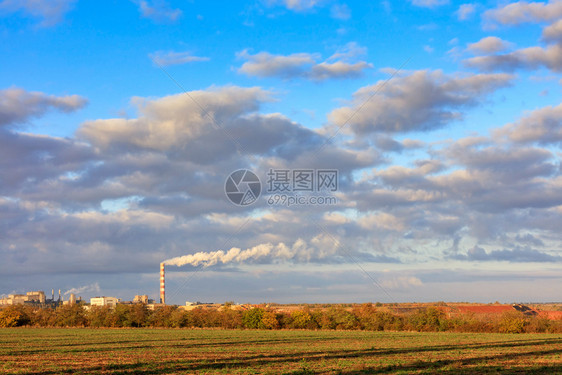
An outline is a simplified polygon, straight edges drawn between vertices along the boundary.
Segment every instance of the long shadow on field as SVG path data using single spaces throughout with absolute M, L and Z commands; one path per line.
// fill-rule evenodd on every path
M 64 353 L 85 353 L 104 352 L 127 351 L 137 349 L 172 348 L 179 348 L 188 349 L 204 347 L 249 346 L 254 347 L 257 345 L 264 344 L 268 346 L 283 343 L 293 344 L 318 341 L 312 338 L 304 340 L 285 339 L 232 341 L 182 344 L 175 340 L 171 342 L 166 342 L 166 340 L 151 340 L 158 344 L 154 345 L 145 345 L 146 340 L 141 341 L 144 345 L 128 345 L 120 346 L 121 342 L 108 342 L 102 344 L 110 344 L 110 346 L 98 348 L 94 347 L 74 348 L 74 345 L 65 345 L 73 348 L 64 351 L 57 348 L 63 345 L 58 345 L 51 348 L 35 349 L 15 351 L 13 350 L 0 354 L 11 356 L 48 353 L 51 352 L 63 354 Z M 458 345 L 441 345 L 425 346 L 413 348 L 399 348 L 359 350 L 346 350 L 348 358 L 360 357 L 366 355 L 387 355 L 420 352 L 418 353 L 438 351 L 461 350 L 491 348 L 509 348 L 534 345 L 557 344 L 562 344 L 562 338 L 554 338 L 550 339 L 541 339 L 527 340 L 523 339 L 507 341 L 496 341 L 480 343 L 473 343 Z M 267 357 L 277 358 L 290 357 L 294 354 L 279 354 L 275 355 L 259 355 L 245 358 L 249 360 Z M 303 355 L 328 357 L 329 352 L 303 352 Z M 78 344 L 75 346 L 84 345 L 97 345 L 100 343 L 92 343 L 88 344 Z M 139 343 L 139 340 L 129 340 L 130 343 Z
M 504 368 L 500 366 L 494 365 L 485 366 L 481 365 L 468 368 L 459 368 L 449 369 L 435 368 L 433 372 L 429 369 L 421 367 L 414 370 L 423 371 L 424 374 L 443 374 L 447 375 L 454 374 L 464 375 L 481 374 L 521 375 L 522 374 L 528 375 L 549 374 L 558 374 L 562 373 L 562 365 L 542 366 L 534 368 L 528 367 L 524 367 Z M 367 369 L 355 371 L 343 371 L 338 374 L 345 375 L 376 374 L 387 373 L 375 368 L 369 369 L 368 367 Z M 390 372 L 406 371 L 402 367 L 397 367 Z M 298 371 L 293 373 L 298 375 Z
M 456 345 L 426 346 L 411 348 L 403 348 L 355 350 L 341 350 L 330 352 L 301 352 L 295 353 L 254 355 L 243 357 L 216 358 L 212 363 L 210 359 L 200 359 L 193 357 L 173 361 L 136 363 L 132 364 L 119 364 L 85 367 L 80 368 L 80 372 L 91 372 L 110 371 L 115 374 L 135 373 L 140 374 L 161 374 L 173 372 L 187 371 L 224 370 L 257 367 L 267 365 L 271 366 L 293 363 L 297 366 L 303 360 L 312 365 L 314 362 L 338 359 L 364 358 L 406 354 L 414 354 L 432 351 L 439 352 L 453 350 L 496 349 L 529 346 L 529 351 L 514 353 L 506 353 L 483 355 L 467 358 L 456 358 L 431 361 L 415 361 L 400 365 L 395 365 L 367 368 L 357 371 L 342 372 L 349 375 L 373 373 L 384 374 L 396 372 L 408 372 L 421 371 L 433 373 L 455 374 L 481 373 L 491 372 L 505 374 L 528 373 L 556 373 L 562 371 L 562 364 L 533 369 L 532 362 L 530 366 L 517 369 L 503 369 L 497 366 L 486 366 L 482 362 L 501 360 L 513 360 L 527 357 L 534 358 L 547 355 L 562 354 L 562 346 L 553 348 L 552 345 L 562 344 L 562 338 L 538 340 L 516 340 L 509 342 L 500 342 Z M 71 373 L 75 370 L 27 372 L 28 375 L 46 375 L 60 373 Z M 539 350 L 532 350 L 538 345 L 549 345 L 550 347 Z M 472 366 L 469 371 L 465 366 Z
M 33 349 L 9 350 L 5 352 L 0 348 L 0 355 L 15 356 L 24 355 L 54 353 L 74 353 L 85 352 L 89 353 L 98 352 L 107 352 L 122 351 L 134 349 L 146 349 L 160 347 L 190 348 L 240 346 L 244 345 L 253 346 L 263 344 L 268 345 L 273 345 L 285 343 L 303 343 L 318 340 L 312 336 L 310 339 L 285 339 L 287 338 L 274 339 L 254 340 L 250 339 L 241 341 L 224 341 L 220 342 L 212 341 L 202 343 L 196 339 L 183 340 L 183 339 L 168 340 L 164 339 L 152 340 L 146 340 L 142 339 L 136 340 L 111 341 L 99 342 L 87 342 L 58 344 L 50 346 L 43 343 L 42 348 Z M 61 349 L 69 346 L 70 349 Z

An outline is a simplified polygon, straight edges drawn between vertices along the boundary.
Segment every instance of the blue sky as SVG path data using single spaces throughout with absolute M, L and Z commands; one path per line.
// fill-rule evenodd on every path
M 81 291 L 85 298 L 102 293 L 130 299 L 138 293 L 158 294 L 158 262 L 169 260 L 168 294 L 172 303 L 197 300 L 252 302 L 330 302 L 467 300 L 472 301 L 550 301 L 558 298 L 562 261 L 560 223 L 562 212 L 561 141 L 562 2 L 459 2 L 450 0 L 366 1 L 322 0 L 262 0 L 231 2 L 147 0 L 89 2 L 82 0 L 30 1 L 0 0 L 0 214 L 3 236 L 0 246 L 0 294 L 50 288 Z M 337 205 L 270 206 L 265 192 L 251 205 L 239 207 L 228 201 L 223 188 L 229 173 L 240 168 L 252 169 L 265 184 L 269 169 L 338 169 Z

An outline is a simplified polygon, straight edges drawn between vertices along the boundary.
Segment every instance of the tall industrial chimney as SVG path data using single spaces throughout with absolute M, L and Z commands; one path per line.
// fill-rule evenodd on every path
M 160 263 L 160 303 L 165 304 L 165 265 L 164 263 Z

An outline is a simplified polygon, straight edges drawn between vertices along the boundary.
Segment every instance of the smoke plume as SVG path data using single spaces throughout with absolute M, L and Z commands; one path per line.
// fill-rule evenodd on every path
M 65 294 L 63 295 L 68 295 L 72 293 L 74 294 L 78 294 L 86 292 L 100 292 L 100 287 L 98 283 L 97 282 L 92 284 L 76 288 L 72 288 L 63 293 Z
M 199 252 L 194 254 L 177 257 L 164 261 L 166 265 L 184 266 L 188 264 L 194 266 L 202 265 L 206 267 L 218 264 L 239 263 L 275 263 L 284 261 L 307 262 L 320 260 L 334 254 L 336 249 L 333 244 L 324 244 L 324 240 L 316 236 L 311 242 L 313 246 L 308 246 L 304 240 L 298 239 L 292 246 L 288 246 L 282 242 L 275 245 L 270 243 L 261 244 L 244 250 L 234 247 L 227 251 L 220 250 L 211 252 Z

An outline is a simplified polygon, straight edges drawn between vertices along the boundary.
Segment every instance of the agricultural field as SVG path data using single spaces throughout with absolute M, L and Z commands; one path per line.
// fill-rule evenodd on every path
M 447 333 L 335 331 L 279 330 L 146 329 L 21 328 L 0 329 L 0 374 L 52 374 L 69 373 L 86 374 L 101 373 L 124 374 L 174 374 L 187 373 L 210 374 L 366 374 L 370 373 L 391 374 L 543 374 L 562 374 L 562 335 L 532 334 Z

